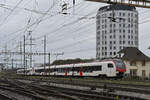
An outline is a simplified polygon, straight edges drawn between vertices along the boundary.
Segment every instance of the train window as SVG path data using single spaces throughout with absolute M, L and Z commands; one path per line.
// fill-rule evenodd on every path
M 89 66 L 89 72 L 93 72 L 93 69 L 95 69 L 91 66 Z
M 101 71 L 102 70 L 102 66 L 92 66 L 94 67 L 94 71 Z
M 80 72 L 80 67 L 74 67 L 74 71 Z
M 113 68 L 113 64 L 109 63 L 108 64 L 108 68 Z
M 71 68 L 67 68 L 67 72 L 70 72 L 72 69 Z

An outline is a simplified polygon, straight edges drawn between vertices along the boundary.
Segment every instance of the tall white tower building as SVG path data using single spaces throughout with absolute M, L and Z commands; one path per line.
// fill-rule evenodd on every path
M 137 12 L 135 7 L 120 5 L 108 5 L 110 6 L 105 6 L 100 8 L 97 13 L 96 18 L 96 57 L 97 59 L 113 57 L 116 56 L 117 52 L 126 47 L 137 47 L 138 49 L 138 12 Z

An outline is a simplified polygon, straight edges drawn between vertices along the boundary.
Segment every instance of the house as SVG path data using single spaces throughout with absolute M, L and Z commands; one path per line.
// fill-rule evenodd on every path
M 126 70 L 126 75 L 131 76 L 145 77 L 150 78 L 150 58 L 141 52 L 138 48 L 134 47 L 127 47 L 118 52 L 117 57 L 121 58 L 124 62 L 126 64 L 127 72 Z

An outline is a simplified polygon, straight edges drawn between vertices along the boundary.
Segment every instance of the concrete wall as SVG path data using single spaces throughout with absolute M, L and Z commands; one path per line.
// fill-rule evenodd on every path
M 125 62 L 126 66 L 127 69 L 126 74 L 130 74 L 130 70 L 132 69 L 136 69 L 137 71 L 137 76 L 142 77 L 142 70 L 145 70 L 145 76 L 149 78 L 150 78 L 150 61 L 146 61 L 145 64 L 145 66 L 142 66 L 142 61 L 136 61 L 136 65 L 135 66 L 131 66 L 130 63 L 131 62 L 127 60 L 123 61 Z

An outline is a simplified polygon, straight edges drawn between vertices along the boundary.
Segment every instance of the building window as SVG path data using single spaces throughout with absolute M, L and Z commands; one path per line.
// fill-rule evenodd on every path
M 123 16 L 125 16 L 125 13 L 123 13 Z
M 130 28 L 130 24 L 128 24 L 128 28 Z
M 124 29 L 125 28 L 125 24 L 123 24 Z
M 112 41 L 110 41 L 110 44 L 112 44 Z
M 137 76 L 137 70 L 135 69 L 130 69 L 130 76 Z
M 129 46 L 130 45 L 130 41 L 128 41 Z
M 110 33 L 112 33 L 112 30 L 110 30 Z
M 110 55 L 112 55 L 112 52 L 110 52 Z
M 145 74 L 145 70 L 142 70 L 142 77 L 143 77 L 147 76 Z
M 114 28 L 116 27 L 116 24 L 113 24 Z
M 111 45 L 110 47 L 110 51 L 112 49 Z
M 122 44 L 122 41 L 119 41 L 119 44 Z
M 143 61 L 142 62 L 142 66 L 145 66 L 146 64 L 145 60 Z
M 121 27 L 121 24 L 119 24 L 119 27 Z
M 102 29 L 104 29 L 104 25 L 102 25 Z
M 110 39 L 112 39 L 112 36 L 110 34 Z
M 107 55 L 107 52 L 105 52 L 105 55 Z
M 128 13 L 128 16 L 130 16 L 130 13 Z
M 120 34 L 119 38 L 121 39 L 122 38 Z
M 125 41 L 123 41 L 123 44 L 125 44 Z
M 116 44 L 116 41 L 114 41 L 114 44 Z
M 128 33 L 130 33 L 130 30 L 128 30 Z
M 112 24 L 110 24 L 110 27 L 112 27 Z
M 114 30 L 114 34 L 116 32 L 115 28 Z
M 110 13 L 110 16 L 112 16 L 112 13 Z
M 121 45 L 120 47 L 120 51 L 122 49 Z
M 121 16 L 122 14 L 120 11 L 119 15 Z
M 130 35 L 128 35 L 128 39 L 130 39 Z
M 119 32 L 121 33 L 122 32 L 120 28 Z
M 130 22 L 130 18 L 128 18 L 128 22 Z
M 116 47 L 112 48 L 115 50 L 116 50 Z
M 123 30 L 123 33 L 125 33 L 125 30 Z
M 125 35 L 123 35 L 123 38 L 125 38 Z
M 105 29 L 105 34 L 107 34 L 107 31 Z
M 114 52 L 114 55 L 116 55 L 116 52 Z
M 130 66 L 136 66 L 136 61 L 130 61 Z

